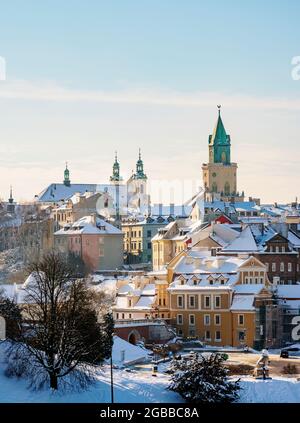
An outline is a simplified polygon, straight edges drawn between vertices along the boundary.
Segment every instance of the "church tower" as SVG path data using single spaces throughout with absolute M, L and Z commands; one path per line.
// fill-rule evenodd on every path
M 15 205 L 12 192 L 12 186 L 10 186 L 10 196 L 8 200 L 7 208 L 7 212 L 13 214 L 15 213 Z
M 217 200 L 234 202 L 239 201 L 244 201 L 244 197 L 237 192 L 237 163 L 231 163 L 231 140 L 230 135 L 227 134 L 221 117 L 221 106 L 218 106 L 218 117 L 216 125 L 213 132 L 208 138 L 209 162 L 202 165 L 203 176 L 203 180 L 205 191 L 205 197 L 206 201 L 212 201 Z
M 113 173 L 111 177 L 110 176 L 110 181 L 113 182 L 117 183 L 122 181 L 122 177 L 120 175 L 120 165 L 118 161 L 117 152 L 115 152 L 115 161 L 113 165 Z
M 70 177 L 70 173 L 68 168 L 68 164 L 66 162 L 66 167 L 64 171 L 64 182 L 63 180 L 64 185 L 69 187 L 71 184 Z
M 144 164 L 141 155 L 141 150 L 139 149 L 138 159 L 136 163 L 136 172 L 132 174 L 131 178 L 127 181 L 128 203 L 128 207 L 130 208 L 147 209 L 149 204 L 150 199 L 147 193 L 147 176 L 144 172 Z

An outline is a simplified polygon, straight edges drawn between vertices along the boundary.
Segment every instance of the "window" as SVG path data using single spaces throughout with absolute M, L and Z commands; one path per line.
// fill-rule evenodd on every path
M 125 317 L 125 314 L 123 312 L 122 314 L 122 319 L 126 318 Z
M 276 272 L 276 264 L 274 261 L 272 264 L 272 272 Z
M 147 237 L 150 238 L 151 238 L 151 234 L 152 236 L 151 231 L 152 230 L 147 230 Z
M 147 248 L 150 249 L 152 248 L 152 246 L 151 242 L 148 242 L 147 244 Z
M 215 334 L 215 340 L 216 342 L 220 342 L 221 340 L 221 332 L 220 331 L 216 331 Z
M 282 251 L 284 254 L 285 250 L 285 246 L 282 246 Z
M 130 312 L 129 314 L 129 318 L 130 320 L 132 316 Z
M 183 315 L 182 314 L 178 314 L 177 317 L 177 323 L 178 325 L 182 325 L 183 323 Z
M 215 317 L 215 325 L 221 325 L 221 316 L 218 314 L 216 314 Z
M 269 263 L 265 263 L 267 273 L 269 270 Z
M 204 315 L 204 324 L 205 326 L 209 326 L 210 324 L 210 315 Z
M 238 340 L 240 341 L 244 341 L 245 339 L 245 332 L 243 331 L 239 331 L 238 334 Z
M 116 313 L 116 319 L 119 319 L 119 313 Z
M 177 306 L 180 308 L 184 307 L 183 306 L 183 298 L 181 295 L 177 297 Z
M 132 305 L 132 301 L 130 298 L 128 301 L 128 306 L 131 307 Z
M 159 306 L 163 305 L 162 304 L 162 302 L 160 298 L 159 300 Z
M 292 272 L 292 263 L 289 262 L 288 265 L 288 272 Z
M 164 297 L 163 301 L 163 305 L 166 306 L 166 299 Z
M 210 308 L 210 296 L 205 296 L 204 301 L 204 307 L 206 308 Z
M 285 268 L 284 262 L 281 262 L 280 265 L 280 271 L 283 272 L 284 272 Z
M 210 335 L 210 331 L 206 330 L 208 331 L 205 331 L 205 339 L 206 341 L 210 341 L 211 339 Z
M 219 296 L 215 296 L 215 308 L 220 308 L 221 306 L 221 297 Z
M 279 246 L 276 246 L 276 253 L 279 253 Z
M 244 315 L 240 315 L 242 314 L 238 315 L 238 322 L 239 326 L 243 326 L 244 324 Z
M 194 326 L 195 324 L 195 315 L 191 314 L 189 316 L 189 325 Z
M 195 306 L 195 297 L 194 296 L 190 296 L 189 299 L 189 304 L 191 308 L 194 308 Z

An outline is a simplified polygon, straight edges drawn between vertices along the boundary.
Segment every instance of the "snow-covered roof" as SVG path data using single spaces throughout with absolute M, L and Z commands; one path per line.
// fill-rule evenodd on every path
M 233 311 L 254 311 L 255 309 L 254 304 L 254 300 L 255 296 L 253 295 L 241 295 L 237 294 L 239 295 L 234 295 L 231 307 L 232 312 Z
M 41 192 L 37 197 L 37 202 L 52 203 L 56 203 L 67 200 L 74 196 L 75 194 L 80 193 L 80 194 L 102 192 L 107 192 L 115 201 L 117 196 L 117 191 L 119 195 L 119 202 L 120 206 L 127 206 L 127 185 L 118 185 L 118 190 L 116 185 L 112 184 L 73 184 L 71 183 L 69 187 L 62 183 L 52 183 Z
M 263 288 L 264 290 L 265 286 L 264 284 L 238 284 L 234 286 L 234 292 L 237 294 L 254 294 L 256 295 L 260 293 Z
M 116 227 L 101 219 L 97 217 L 95 223 L 92 216 L 85 216 L 71 224 L 67 224 L 61 229 L 56 232 L 55 231 L 55 235 L 65 235 L 88 234 L 100 234 L 121 235 L 122 231 Z
M 218 256 L 211 256 L 209 251 L 203 251 L 190 250 L 187 255 L 181 257 L 175 266 L 174 271 L 177 274 L 196 274 L 227 273 L 236 273 L 240 265 L 242 265 L 246 260 L 238 257 Z
M 155 300 L 155 296 L 141 296 L 136 304 L 131 308 L 136 309 L 151 309 L 153 304 L 154 304 Z
M 122 365 L 128 365 L 136 363 L 145 361 L 147 358 L 147 351 L 138 346 L 132 344 L 128 342 L 117 336 L 114 336 L 113 339 L 112 356 L 112 360 L 114 364 Z
M 300 299 L 300 285 L 277 285 L 276 289 L 277 295 L 278 297 L 285 298 L 291 298 Z
M 259 250 L 256 243 L 253 235 L 251 230 L 249 226 L 247 226 L 240 234 L 240 235 L 225 247 L 223 249 L 224 252 L 255 252 Z
M 298 236 L 294 233 L 291 231 L 289 231 L 288 234 L 288 240 L 294 247 L 299 248 L 300 248 L 300 236 Z

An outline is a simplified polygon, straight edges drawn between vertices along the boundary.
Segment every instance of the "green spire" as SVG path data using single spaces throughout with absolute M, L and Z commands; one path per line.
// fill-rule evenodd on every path
M 68 168 L 68 164 L 66 161 L 66 167 L 64 173 L 64 180 L 63 182 L 65 186 L 69 186 L 71 185 L 70 178 L 70 173 Z
M 231 146 L 230 136 L 226 132 L 221 116 L 220 110 L 222 105 L 218 105 L 218 118 L 213 134 L 209 136 L 210 162 L 217 163 L 230 164 L 230 144 Z
M 136 170 L 135 179 L 147 179 L 147 177 L 145 173 L 144 172 L 144 165 L 141 156 L 141 149 L 139 149 L 139 156 L 138 160 L 136 164 Z
M 121 181 L 122 179 L 120 175 L 120 167 L 117 156 L 117 152 L 115 152 L 115 161 L 113 165 L 113 173 L 111 177 L 110 176 L 110 181 Z

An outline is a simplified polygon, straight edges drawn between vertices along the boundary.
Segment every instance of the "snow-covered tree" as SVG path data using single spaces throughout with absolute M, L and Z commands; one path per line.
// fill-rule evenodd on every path
M 216 354 L 200 355 L 196 354 L 186 359 L 178 360 L 174 359 L 171 364 L 170 369 L 172 375 L 169 389 L 178 393 L 187 401 L 193 403 L 216 403 L 233 402 L 238 399 L 238 394 L 239 386 L 238 382 L 229 381 L 227 375 L 228 371 L 224 365 L 224 357 L 220 354 Z
M 12 340 L 17 340 L 20 338 L 21 330 L 21 320 L 22 322 L 21 312 L 17 304 L 12 300 L 6 297 L 4 293 L 0 289 L 0 315 L 5 319 L 6 323 L 6 338 Z
M 24 304 L 22 305 L 23 331 L 19 344 L 22 353 L 15 352 L 17 348 L 15 344 L 8 350 L 11 356 L 8 374 L 14 374 L 14 362 L 18 363 L 18 369 L 24 369 L 24 373 L 32 379 L 38 380 L 38 385 L 49 382 L 52 389 L 58 389 L 59 381 L 72 380 L 71 384 L 86 385 L 90 381 L 91 369 L 93 365 L 97 365 L 110 356 L 113 330 L 110 314 L 105 313 L 100 317 L 101 304 L 95 305 L 95 295 L 88 287 L 84 279 L 74 279 L 73 272 L 65 258 L 53 252 L 45 255 L 40 260 L 32 263 L 29 267 L 32 279 L 25 288 Z M 19 360 L 25 360 L 27 364 L 20 363 Z M 18 360 L 11 359 L 15 356 L 19 357 Z

